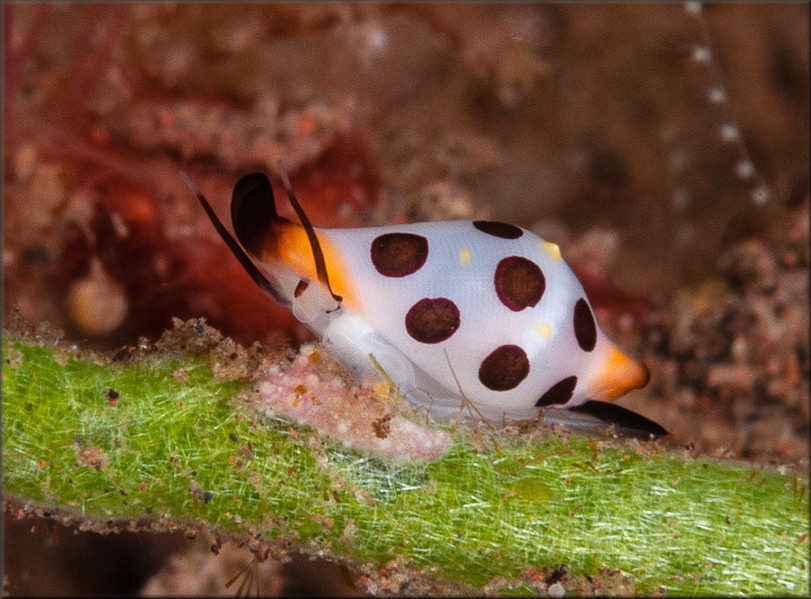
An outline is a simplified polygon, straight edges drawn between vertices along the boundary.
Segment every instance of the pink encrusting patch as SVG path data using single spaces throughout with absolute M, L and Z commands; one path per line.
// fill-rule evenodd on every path
M 299 423 L 308 425 L 351 446 L 361 448 L 388 458 L 406 458 L 414 460 L 434 460 L 442 456 L 451 446 L 450 437 L 443 431 L 424 427 L 395 413 L 396 407 L 379 398 L 370 387 L 349 386 L 337 374 L 326 380 L 315 371 L 313 360 L 307 355 L 300 355 L 286 371 L 266 375 L 259 381 L 260 411 L 275 414 L 285 414 Z

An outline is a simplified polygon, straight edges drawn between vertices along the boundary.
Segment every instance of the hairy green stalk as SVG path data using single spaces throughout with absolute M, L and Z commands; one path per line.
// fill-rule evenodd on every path
M 394 563 L 411 577 L 460 582 L 467 588 L 514 594 L 536 593 L 538 574 L 565 563 L 573 575 L 602 576 L 609 567 L 627 576 L 619 593 L 807 595 L 808 591 L 808 477 L 747 464 L 703 458 L 648 443 L 550 433 L 471 432 L 467 427 L 446 425 L 454 441 L 449 453 L 431 463 L 394 463 L 354 450 L 285 419 L 258 418 L 233 398 L 246 384 L 216 379 L 209 359 L 173 353 L 149 355 L 118 365 L 8 334 L 3 339 L 3 456 L 5 492 L 23 500 L 71 510 L 88 519 L 164 517 L 206 525 L 221 533 L 245 533 L 360 565 Z

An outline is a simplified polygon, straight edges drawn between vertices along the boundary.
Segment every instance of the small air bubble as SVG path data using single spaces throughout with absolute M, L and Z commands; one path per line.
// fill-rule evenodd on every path
M 384 48 L 388 45 L 389 41 L 389 37 L 385 30 L 381 28 L 373 28 L 369 33 L 367 37 L 370 46 L 377 49 Z
M 749 161 L 745 160 L 740 162 L 736 165 L 736 173 L 739 178 L 744 179 L 748 179 L 753 175 L 755 170 L 754 165 Z
M 697 1 L 689 1 L 684 3 L 684 10 L 689 14 L 695 16 L 700 16 L 702 12 L 702 3 Z
M 689 191 L 683 187 L 675 190 L 672 197 L 672 204 L 673 208 L 679 211 L 683 210 L 687 207 L 690 202 L 691 197 Z
M 697 46 L 693 48 L 692 56 L 692 60 L 696 62 L 702 63 L 709 62 L 711 56 L 711 52 L 709 48 L 705 46 Z
M 727 98 L 725 90 L 721 87 L 713 87 L 708 90 L 708 97 L 709 101 L 716 104 L 720 104 L 726 101 Z
M 768 203 L 771 197 L 771 192 L 769 188 L 765 185 L 761 185 L 755 189 L 752 193 L 752 199 L 755 204 L 759 206 L 762 206 Z
M 735 125 L 730 123 L 726 123 L 721 126 L 720 133 L 722 140 L 726 142 L 730 142 L 738 140 L 740 137 L 740 132 L 739 128 Z

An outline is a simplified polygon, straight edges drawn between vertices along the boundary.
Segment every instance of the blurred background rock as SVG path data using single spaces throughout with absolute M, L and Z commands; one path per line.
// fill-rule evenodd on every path
M 172 319 L 204 316 L 225 334 L 243 343 L 305 340 L 308 334 L 286 311 L 273 305 L 242 272 L 176 173 L 186 171 L 224 217 L 234 181 L 250 170 L 263 169 L 276 179 L 275 160 L 283 158 L 299 197 L 316 226 L 352 226 L 460 218 L 494 218 L 524 226 L 557 243 L 583 281 L 605 328 L 649 363 L 652 384 L 623 403 L 663 422 L 674 434 L 674 442 L 705 452 L 761 460 L 808 460 L 808 315 L 809 9 L 807 4 L 632 5 L 338 4 L 3 4 L 4 11 L 4 317 L 48 323 L 81 346 L 111 349 L 159 336 Z M 116 537 L 53 531 L 47 521 L 14 521 L 6 514 L 4 590 L 9 593 L 219 593 L 245 563 L 196 551 L 187 540 L 146 534 Z M 337 569 L 310 565 L 306 576 L 296 578 L 294 566 L 260 563 L 265 593 L 350 593 Z M 220 581 L 207 589 L 178 583 L 183 566 L 191 579 Z M 121 556 L 108 566 L 98 556 Z

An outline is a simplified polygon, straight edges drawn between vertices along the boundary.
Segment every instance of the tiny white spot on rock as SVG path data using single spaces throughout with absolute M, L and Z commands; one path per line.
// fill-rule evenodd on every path
M 709 61 L 711 57 L 711 52 L 709 48 L 704 46 L 697 46 L 693 48 L 692 59 L 696 62 L 700 63 L 704 63 Z
M 702 11 L 702 3 L 697 1 L 689 1 L 684 3 L 684 10 L 689 14 L 695 16 L 699 16 Z
M 720 133 L 722 140 L 726 142 L 730 142 L 735 141 L 740 138 L 740 132 L 739 128 L 735 125 L 730 123 L 726 123 L 721 126 Z
M 754 173 L 754 166 L 751 162 L 747 160 L 743 160 L 737 164 L 735 169 L 737 176 L 741 179 L 747 179 L 751 177 Z
M 761 185 L 755 189 L 752 193 L 752 199 L 755 204 L 760 206 L 764 205 L 770 201 L 771 197 L 771 192 L 769 188 L 765 185 Z
M 713 87 L 708 90 L 708 97 L 709 101 L 716 104 L 720 104 L 726 101 L 726 94 L 725 90 L 721 87 Z

